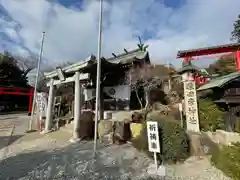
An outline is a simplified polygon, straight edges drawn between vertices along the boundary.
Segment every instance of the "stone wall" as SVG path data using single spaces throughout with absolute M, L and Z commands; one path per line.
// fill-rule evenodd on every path
M 207 134 L 209 138 L 214 142 L 220 144 L 227 145 L 231 145 L 231 143 L 233 143 L 240 142 L 240 135 L 239 133 L 231 132 L 227 132 L 223 130 L 216 130 L 216 132 L 205 132 L 206 136 Z

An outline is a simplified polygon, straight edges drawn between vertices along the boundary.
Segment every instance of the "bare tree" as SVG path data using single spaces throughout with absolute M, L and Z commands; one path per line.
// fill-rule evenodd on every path
M 143 104 L 139 96 L 138 92 L 140 88 L 144 88 L 145 98 L 146 103 L 145 106 L 146 109 L 149 105 L 150 99 L 150 93 L 151 91 L 160 87 L 162 87 L 163 82 L 166 77 L 164 77 L 154 76 L 152 72 L 153 72 L 153 68 L 155 67 L 147 64 L 144 65 L 135 67 L 130 69 L 126 74 L 126 82 L 131 85 L 132 90 L 135 91 L 136 95 L 141 106 L 141 108 L 143 108 Z
M 13 56 L 13 57 L 15 60 L 18 66 L 23 72 L 23 76 L 26 77 L 28 73 L 32 70 L 37 67 L 38 60 L 32 56 L 25 57 L 23 56 Z
M 38 86 L 38 91 L 46 92 L 48 88 L 47 87 L 47 80 L 45 76 L 44 77 L 43 72 L 41 72 L 39 81 Z M 57 92 L 58 94 L 72 92 L 73 87 L 72 83 L 66 83 L 68 84 L 63 84 L 58 87 L 58 91 Z M 42 71 L 48 72 L 56 70 L 56 66 L 57 67 L 65 68 L 63 67 L 68 66 L 74 63 L 70 62 L 66 61 L 68 62 L 65 62 L 61 63 L 54 67 L 55 66 L 51 66 L 45 67 L 46 68 Z

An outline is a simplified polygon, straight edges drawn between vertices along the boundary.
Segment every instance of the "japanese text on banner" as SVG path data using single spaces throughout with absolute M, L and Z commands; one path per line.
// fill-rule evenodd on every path
M 151 152 L 155 152 L 160 153 L 160 145 L 159 141 L 158 126 L 157 122 L 152 121 L 148 121 L 147 124 L 148 139 L 148 143 L 149 151 Z

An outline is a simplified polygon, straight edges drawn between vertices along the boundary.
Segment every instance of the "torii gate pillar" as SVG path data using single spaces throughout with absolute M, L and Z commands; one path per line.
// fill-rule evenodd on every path
M 236 53 L 236 59 L 237 69 L 239 73 L 240 71 L 240 50 L 237 50 Z

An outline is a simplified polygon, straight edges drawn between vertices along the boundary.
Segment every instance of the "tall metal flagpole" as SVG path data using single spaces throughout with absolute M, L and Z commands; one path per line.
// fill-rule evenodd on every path
M 97 143 L 98 122 L 100 115 L 99 117 L 100 105 L 100 86 L 101 68 L 101 61 L 102 37 L 102 14 L 103 0 L 100 0 L 99 21 L 98 38 L 98 49 L 97 66 L 96 91 L 96 95 L 95 112 L 95 120 L 94 137 L 94 156 L 96 155 Z
M 28 131 L 30 132 L 33 131 L 32 127 L 34 116 L 35 103 L 36 99 L 37 91 L 37 87 L 39 79 L 40 67 L 42 59 L 43 49 L 44 42 L 45 36 L 45 32 L 42 32 L 42 37 L 40 50 L 38 63 L 37 68 L 36 78 L 34 90 L 34 95 L 32 104 L 31 117 L 29 121 Z

